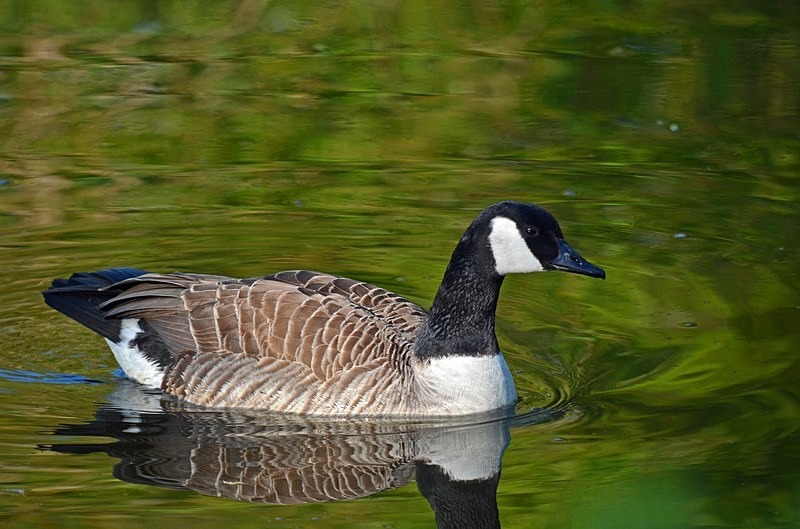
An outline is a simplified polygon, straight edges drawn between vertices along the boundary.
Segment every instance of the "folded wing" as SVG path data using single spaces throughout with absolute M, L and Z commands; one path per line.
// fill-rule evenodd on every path
M 384 289 L 348 279 L 309 271 L 289 271 L 261 278 L 240 279 L 194 274 L 148 274 L 128 279 L 114 285 L 121 293 L 99 306 L 107 318 L 142 318 L 158 336 L 174 359 L 165 376 L 164 389 L 188 401 L 206 405 L 240 407 L 267 407 L 278 410 L 312 413 L 338 413 L 352 408 L 353 413 L 372 411 L 384 406 L 379 393 L 407 380 L 415 331 L 426 313 L 416 305 Z

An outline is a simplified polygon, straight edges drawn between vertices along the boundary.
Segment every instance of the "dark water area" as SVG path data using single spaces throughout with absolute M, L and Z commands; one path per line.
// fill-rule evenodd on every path
M 608 527 L 787 528 L 800 526 L 800 279 L 797 244 L 800 239 L 800 10 L 795 2 L 409 3 L 245 2 L 6 2 L 0 12 L 0 269 L 5 279 L 0 295 L 0 525 L 7 527 L 406 527 Z M 514 416 L 428 423 L 321 422 L 269 415 L 184 409 L 123 379 L 104 341 L 43 305 L 40 293 L 55 277 L 118 265 L 250 277 L 287 269 L 308 268 L 370 281 L 428 308 L 456 241 L 480 209 L 503 198 L 536 202 L 555 214 L 572 246 L 609 275 L 604 282 L 562 273 L 508 276 L 498 306 L 497 334 L 521 397 Z

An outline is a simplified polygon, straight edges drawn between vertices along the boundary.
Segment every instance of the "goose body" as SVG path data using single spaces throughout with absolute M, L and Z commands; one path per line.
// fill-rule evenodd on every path
M 103 336 L 126 376 L 193 404 L 225 408 L 254 408 L 311 415 L 432 416 L 472 414 L 514 405 L 517 398 L 513 380 L 498 346 L 494 330 L 495 307 L 505 274 L 557 270 L 604 278 L 603 270 L 585 261 L 565 241 L 557 221 L 542 207 L 508 200 L 486 208 L 467 229 L 457 245 L 429 312 L 383 288 L 346 278 L 306 270 L 286 271 L 258 278 L 236 279 L 222 276 L 184 273 L 158 274 L 128 267 L 74 274 L 68 279 L 56 279 L 43 296 L 49 305 Z

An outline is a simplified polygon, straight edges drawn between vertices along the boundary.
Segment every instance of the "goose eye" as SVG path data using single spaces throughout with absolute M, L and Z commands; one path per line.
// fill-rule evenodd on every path
M 525 231 L 526 235 L 533 237 L 537 237 L 539 235 L 539 231 L 537 227 L 533 226 L 525 227 Z

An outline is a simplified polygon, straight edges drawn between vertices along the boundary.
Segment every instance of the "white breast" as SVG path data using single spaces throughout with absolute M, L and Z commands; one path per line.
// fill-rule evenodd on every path
M 441 467 L 452 480 L 461 481 L 486 480 L 496 475 L 500 470 L 502 457 L 511 437 L 503 422 L 496 421 L 467 427 L 424 430 L 416 442 L 418 449 L 417 459 Z
M 430 414 L 450 415 L 478 413 L 513 405 L 518 398 L 511 373 L 501 353 L 490 357 L 454 356 L 431 359 L 420 366 L 416 378 L 420 392 L 420 401 L 431 406 Z

